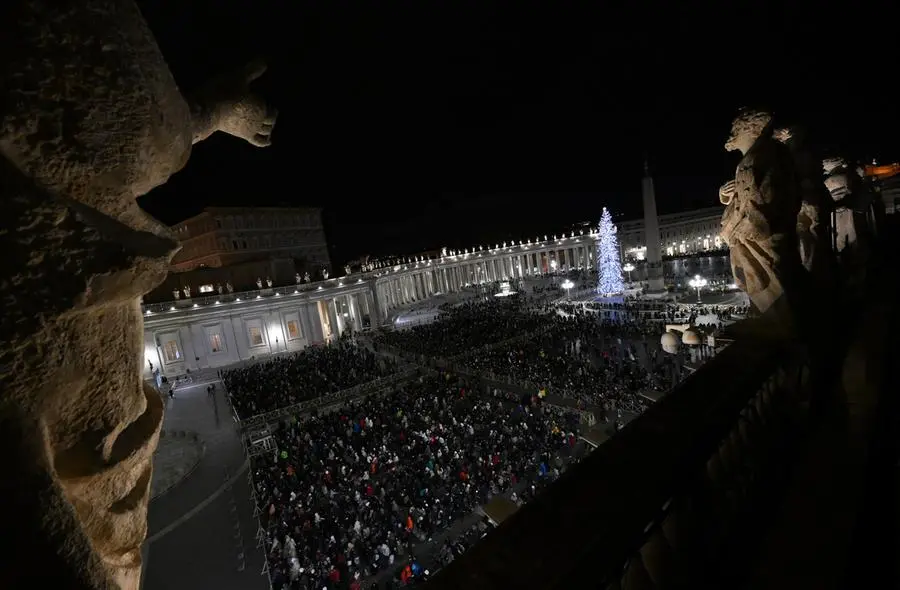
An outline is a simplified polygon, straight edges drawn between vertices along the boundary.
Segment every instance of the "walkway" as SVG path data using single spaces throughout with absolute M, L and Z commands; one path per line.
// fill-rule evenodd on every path
M 206 389 L 210 381 L 203 378 L 203 382 L 177 387 L 175 399 L 166 397 L 165 431 L 195 433 L 205 445 L 205 454 L 185 478 L 150 502 L 148 540 L 145 544 L 144 590 L 195 590 L 199 588 L 218 588 L 224 590 L 268 590 L 268 577 L 260 575 L 263 565 L 263 553 L 256 548 L 255 535 L 257 528 L 249 498 L 250 492 L 243 452 L 233 419 L 220 385 L 215 396 L 208 396 Z

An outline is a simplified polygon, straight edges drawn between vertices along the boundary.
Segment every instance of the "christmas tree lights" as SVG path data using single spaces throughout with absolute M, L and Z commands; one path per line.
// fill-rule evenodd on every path
M 606 296 L 622 292 L 624 288 L 619 246 L 616 234 L 617 229 L 608 210 L 604 206 L 598 230 L 599 234 L 597 244 L 596 259 L 598 274 L 597 293 Z

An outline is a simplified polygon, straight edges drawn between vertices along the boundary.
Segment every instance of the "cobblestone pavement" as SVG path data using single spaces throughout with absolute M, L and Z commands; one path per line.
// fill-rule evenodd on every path
M 143 590 L 196 590 L 200 588 L 217 588 L 223 590 L 264 590 L 269 588 L 267 576 L 260 575 L 263 565 L 263 554 L 256 547 L 257 520 L 253 518 L 245 458 L 234 421 L 220 384 L 214 396 L 207 395 L 208 380 L 178 387 L 174 398 L 165 397 L 166 411 L 163 429 L 170 432 L 183 431 L 195 433 L 206 446 L 205 452 L 192 470 L 170 490 L 152 499 L 149 508 L 149 531 L 144 550 L 145 562 Z
M 151 499 L 154 499 L 172 489 L 184 478 L 191 473 L 201 459 L 205 451 L 205 444 L 196 433 L 183 431 L 163 431 L 154 457 L 153 470 L 153 476 L 151 484 Z

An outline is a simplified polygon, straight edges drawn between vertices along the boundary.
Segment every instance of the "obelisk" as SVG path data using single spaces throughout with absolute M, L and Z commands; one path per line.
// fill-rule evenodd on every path
M 663 275 L 659 228 L 653 180 L 649 172 L 648 162 L 645 156 L 644 165 L 644 176 L 642 182 L 642 191 L 646 248 L 646 264 L 649 287 L 648 293 L 659 293 L 665 290 Z

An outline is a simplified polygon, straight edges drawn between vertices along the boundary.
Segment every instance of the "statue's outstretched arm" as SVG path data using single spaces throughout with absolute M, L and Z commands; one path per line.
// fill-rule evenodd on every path
M 266 64 L 260 61 L 255 61 L 241 69 L 228 75 L 215 79 L 201 89 L 196 95 L 187 97 L 191 110 L 193 129 L 193 144 L 205 139 L 218 130 L 243 139 L 258 147 L 265 147 L 271 144 L 271 135 L 278 113 L 259 96 L 250 91 L 249 85 L 266 71 Z

